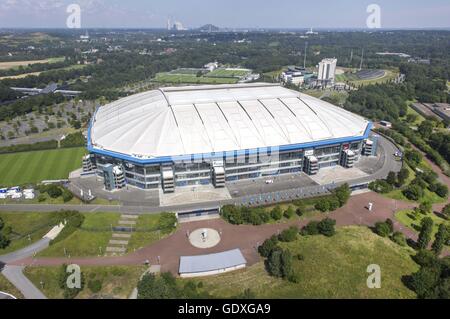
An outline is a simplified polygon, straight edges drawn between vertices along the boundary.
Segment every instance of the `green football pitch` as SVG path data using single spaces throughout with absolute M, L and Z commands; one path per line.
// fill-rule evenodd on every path
M 24 152 L 0 155 L 0 186 L 13 186 L 22 185 L 28 183 L 37 183 L 44 180 L 67 179 L 70 172 L 81 167 L 82 157 L 86 152 L 85 148 L 72 148 L 40 151 Z

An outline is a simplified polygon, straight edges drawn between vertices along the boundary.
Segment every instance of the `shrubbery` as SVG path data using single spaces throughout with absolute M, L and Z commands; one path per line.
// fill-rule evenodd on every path
M 376 181 L 369 183 L 369 189 L 375 192 L 383 194 L 391 192 L 393 190 L 393 186 L 391 184 L 384 180 L 376 180 Z
M 301 233 L 303 235 L 314 235 L 321 234 L 326 236 L 329 237 L 333 236 L 335 233 L 335 227 L 336 221 L 332 219 L 328 218 L 326 218 L 319 222 L 317 221 L 312 221 L 302 228 Z
M 291 242 L 296 240 L 297 239 L 297 235 L 299 231 L 297 227 L 296 226 L 292 226 L 282 231 L 279 236 L 279 240 L 283 242 Z

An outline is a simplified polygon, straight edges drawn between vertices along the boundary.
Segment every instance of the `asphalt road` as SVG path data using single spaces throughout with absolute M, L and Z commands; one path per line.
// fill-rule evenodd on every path
M 23 273 L 24 266 L 14 266 L 8 265 L 3 269 L 2 273 L 16 288 L 20 290 L 20 291 L 26 299 L 47 299 L 45 295 L 38 289 L 34 285 Z
M 23 266 L 15 266 L 7 265 L 3 268 L 2 273 L 23 295 L 27 299 L 46 299 L 45 295 L 38 289 L 34 285 L 23 273 Z M 49 246 L 50 239 L 44 238 L 24 248 L 14 252 L 4 255 L 0 256 L 0 263 L 8 264 L 14 261 L 34 256 L 37 253 L 45 249 Z

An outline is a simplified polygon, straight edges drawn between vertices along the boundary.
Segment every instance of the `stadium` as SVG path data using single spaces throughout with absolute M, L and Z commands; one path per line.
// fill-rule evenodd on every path
M 275 84 L 255 83 L 251 84 L 177 87 L 160 89 L 129 96 L 99 108 L 93 117 L 88 132 L 88 148 L 90 155 L 83 158 L 83 170 L 96 172 L 103 180 L 107 190 L 119 189 L 129 185 L 144 189 L 161 189 L 165 192 L 174 192 L 176 188 L 195 185 L 212 185 L 217 188 L 226 186 L 227 182 L 248 179 L 266 178 L 270 176 L 303 172 L 312 176 L 323 168 L 339 165 L 349 168 L 364 155 L 374 155 L 376 142 L 369 139 L 372 123 L 366 119 L 326 102 Z

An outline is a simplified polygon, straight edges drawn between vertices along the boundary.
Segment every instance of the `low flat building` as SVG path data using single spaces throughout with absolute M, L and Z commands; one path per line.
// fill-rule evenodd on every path
M 245 268 L 247 263 L 239 248 L 219 253 L 195 256 L 180 256 L 179 275 L 183 278 L 200 277 L 214 275 Z

